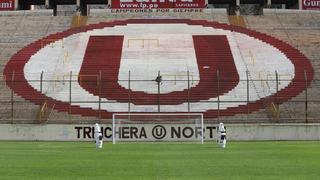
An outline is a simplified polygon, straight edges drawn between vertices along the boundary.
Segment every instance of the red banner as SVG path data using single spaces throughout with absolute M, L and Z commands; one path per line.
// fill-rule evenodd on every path
M 302 0 L 302 9 L 307 10 L 320 10 L 320 0 Z
M 204 8 L 205 6 L 205 0 L 112 0 L 112 2 L 111 7 L 117 9 L 148 9 L 167 8 Z
M 14 0 L 0 0 L 0 11 L 3 10 L 14 10 Z

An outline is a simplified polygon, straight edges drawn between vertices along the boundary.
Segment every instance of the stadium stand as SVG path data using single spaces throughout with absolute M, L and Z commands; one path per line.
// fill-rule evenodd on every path
M 194 19 L 214 21 L 240 26 L 238 31 L 242 31 L 241 27 L 244 27 L 273 36 L 282 40 L 296 48 L 310 59 L 314 69 L 315 73 L 314 79 L 308 89 L 308 99 L 312 101 L 308 103 L 308 122 L 319 122 L 320 115 L 318 111 L 320 100 L 318 96 L 320 89 L 320 66 L 319 62 L 320 52 L 320 20 L 319 22 L 320 13 L 309 11 L 304 12 L 289 10 L 264 10 L 264 15 L 260 16 L 228 16 L 225 9 L 221 10 L 206 9 L 200 13 L 125 13 L 107 13 L 105 9 L 90 9 L 90 17 L 82 19 L 80 24 L 75 16 L 52 16 L 52 11 L 47 10 L 27 11 L 1 12 L 0 19 L 0 23 L 7 25 L 0 29 L 1 36 L 0 43 L 1 52 L 0 57 L 0 69 L 3 73 L 4 66 L 12 55 L 30 43 L 45 36 L 74 27 L 97 23 L 122 19 L 143 18 L 151 19 L 154 18 L 171 18 Z M 40 122 L 53 123 L 88 123 L 94 121 L 95 117 L 83 117 L 72 113 L 62 112 L 48 108 L 44 101 L 36 105 L 15 95 L 13 103 L 10 89 L 1 80 L 0 85 L 1 94 L 0 96 L 2 105 L 0 109 L 2 116 L 1 123 L 36 123 Z M 250 114 L 239 114 L 230 110 L 233 116 L 221 116 L 219 120 L 231 122 L 304 122 L 306 119 L 304 110 L 305 108 L 305 92 L 290 100 L 285 94 L 278 98 L 288 102 L 280 105 L 272 104 L 273 101 L 266 101 L 263 109 L 255 107 L 250 108 Z M 91 88 L 89 84 L 84 84 L 84 88 Z M 92 69 L 85 73 L 91 74 L 95 70 Z M 11 106 L 14 106 L 14 112 L 12 112 Z M 211 119 L 212 123 L 217 119 Z M 302 82 L 300 86 L 306 85 Z M 2 80 L 8 77 L 1 77 Z M 168 99 L 173 98 L 168 95 Z M 282 77 L 286 78 L 284 74 Z M 150 99 L 157 99 L 153 97 Z
M 264 9 L 264 16 L 244 16 L 246 22 L 249 28 L 265 33 L 278 38 L 293 46 L 299 50 L 310 59 L 315 72 L 314 82 L 312 80 L 311 86 L 308 90 L 308 98 L 314 100 L 315 102 L 310 104 L 308 112 L 308 115 L 316 120 L 319 115 L 315 109 L 319 106 L 319 96 L 317 95 L 320 89 L 319 78 L 320 78 L 319 73 L 320 72 L 319 65 L 319 59 L 320 55 L 319 46 L 320 42 L 319 29 L 319 17 L 320 13 L 316 11 L 283 10 Z M 305 112 L 300 110 L 305 108 L 303 104 L 301 103 L 288 102 L 280 105 L 280 109 L 285 113 L 281 113 L 281 118 L 291 120 L 298 118 L 299 119 L 304 118 Z M 305 101 L 305 92 L 292 99 L 292 101 Z
M 0 12 L 0 21 L 3 25 L 0 32 L 1 34 L 0 44 L 1 50 L 0 59 L 1 59 L 0 63 L 1 71 L 2 72 L 5 65 L 12 55 L 13 55 L 17 52 L 22 48 L 35 40 L 51 34 L 65 30 L 69 28 L 71 23 L 71 17 L 67 16 L 52 16 L 53 14 L 52 10 L 37 10 L 35 11 L 4 11 Z M 18 96 L 14 96 L 14 110 L 12 113 L 10 109 L 11 103 L 11 93 L 9 89 L 3 84 L 3 79 L 6 77 L 2 77 L 1 84 L 1 104 L 1 119 L 2 123 L 11 122 L 14 118 L 15 122 L 26 123 L 36 123 L 37 119 L 36 115 L 39 108 L 32 103 L 26 101 Z
M 292 45 L 298 49 L 310 59 L 311 59 L 315 72 L 315 80 L 312 82 L 310 90 L 308 90 L 308 97 L 316 101 L 318 101 L 317 91 L 319 90 L 319 71 L 318 67 L 319 55 L 319 17 L 320 13 L 316 11 L 283 10 L 264 9 L 264 15 L 260 16 L 240 16 L 243 18 L 242 22 L 250 29 L 265 33 L 278 38 Z M 282 112 L 280 118 L 289 122 L 300 121 L 305 118 L 302 109 L 304 109 L 303 103 L 288 102 L 281 105 L 280 108 Z M 212 14 L 204 13 L 202 14 L 203 19 L 211 20 L 231 24 L 237 25 L 236 23 L 230 22 L 230 17 L 223 13 L 223 10 L 217 11 L 212 10 Z M 102 10 L 91 10 L 91 17 L 89 21 L 94 23 L 107 20 L 105 15 Z M 267 111 L 262 110 L 262 111 L 251 113 L 249 119 L 273 119 L 273 116 Z M 312 118 L 309 119 L 318 119 L 317 111 L 311 110 L 319 106 L 319 102 L 310 103 L 308 115 Z M 236 121 L 240 119 L 247 119 L 246 115 L 234 115 L 236 116 L 226 118 L 225 120 L 230 121 L 233 119 Z M 303 94 L 293 99 L 299 101 L 305 100 L 305 95 Z M 128 19 L 124 16 L 122 13 L 122 19 Z

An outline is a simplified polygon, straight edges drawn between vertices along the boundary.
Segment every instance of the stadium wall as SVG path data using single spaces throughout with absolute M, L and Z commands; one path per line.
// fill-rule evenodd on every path
M 92 141 L 93 131 L 94 125 L 82 124 L 73 125 L 51 124 L 42 125 L 30 124 L 2 124 L 0 127 L 0 140 L 43 141 Z M 320 124 L 227 124 L 227 136 L 229 140 L 242 141 L 250 141 L 273 140 L 320 140 Z M 205 138 L 206 141 L 217 140 L 216 125 L 205 124 L 204 128 L 206 129 Z M 111 124 L 102 124 L 105 141 L 111 140 Z M 175 139 L 175 141 L 179 141 L 179 139 Z M 145 131 L 152 131 L 150 129 Z
M 135 14 L 144 13 L 164 13 L 161 15 L 166 15 L 166 13 L 197 13 L 216 14 L 221 14 L 226 15 L 227 13 L 227 9 L 223 8 L 219 8 L 213 9 L 215 8 L 201 9 L 172 9 L 168 8 L 170 9 L 89 9 L 89 11 L 88 15 L 95 17 L 103 16 L 107 16 L 111 14 L 118 14 L 137 13 Z

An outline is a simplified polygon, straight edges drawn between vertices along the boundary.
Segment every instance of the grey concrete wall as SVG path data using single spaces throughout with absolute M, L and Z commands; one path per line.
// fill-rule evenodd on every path
M 289 140 L 320 140 L 320 124 L 248 124 L 237 124 L 233 125 L 227 125 L 228 138 L 232 140 Z
M 320 140 L 320 124 L 227 124 L 227 134 L 228 140 L 246 140 L 244 141 L 257 140 Z M 52 124 L 45 125 L 25 124 L 0 124 L 0 140 L 38 140 L 61 141 L 91 141 L 91 138 L 93 125 L 74 125 Z M 205 131 L 206 140 L 215 140 L 217 137 L 216 130 L 212 128 L 218 125 L 213 125 L 205 124 L 206 132 Z M 111 140 L 111 124 L 101 126 L 105 129 L 105 140 Z M 151 132 L 151 126 L 145 126 L 147 133 Z M 212 135 L 210 135 L 210 126 Z

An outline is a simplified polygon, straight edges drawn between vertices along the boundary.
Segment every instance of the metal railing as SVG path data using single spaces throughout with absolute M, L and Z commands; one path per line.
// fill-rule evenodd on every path
M 292 122 L 305 123 L 320 122 L 320 97 L 318 96 L 320 87 L 320 80 L 315 79 L 309 84 L 308 79 L 300 79 L 294 82 L 296 87 L 301 89 L 298 95 L 294 97 L 289 94 L 283 93 L 279 96 L 277 92 L 283 90 L 288 86 L 292 85 L 291 80 L 287 80 L 276 72 L 264 79 L 250 79 L 247 72 L 247 77 L 236 82 L 228 79 L 219 77 L 219 71 L 215 80 L 211 82 L 205 81 L 201 82 L 204 89 L 200 91 L 195 90 L 199 85 L 200 81 L 195 77 L 191 80 L 189 73 L 185 78 L 163 79 L 160 72 L 155 79 L 147 80 L 141 80 L 133 79 L 129 71 L 128 79 L 115 81 L 101 78 L 101 74 L 83 77 L 76 76 L 71 73 L 68 78 L 49 80 L 44 79 L 42 73 L 37 80 L 27 80 L 33 87 L 35 92 L 45 94 L 44 98 L 39 99 L 30 97 L 25 100 L 23 94 L 22 97 L 8 86 L 13 87 L 20 87 L 22 82 L 17 80 L 11 81 L 3 77 L 0 83 L 1 92 L 0 99 L 0 118 L 1 122 L 11 123 L 32 122 L 63 122 L 67 123 L 72 122 L 84 122 L 89 119 L 71 114 L 77 114 L 72 108 L 63 110 L 68 113 L 59 113 L 55 108 L 56 104 L 48 103 L 53 98 L 51 95 L 55 93 L 64 96 L 64 101 L 70 104 L 96 109 L 89 116 L 100 119 L 105 119 L 103 114 L 106 106 L 119 103 L 123 104 L 127 103 L 126 109 L 121 109 L 120 112 L 137 112 L 133 106 L 137 104 L 140 105 L 154 105 L 151 110 L 146 109 L 145 112 L 168 112 L 167 106 L 175 107 L 182 103 L 187 104 L 182 107 L 177 108 L 177 112 L 201 112 L 198 107 L 208 107 L 207 110 L 215 110 L 210 116 L 211 121 L 224 121 L 244 123 L 259 122 L 273 122 L 277 123 L 286 122 Z M 93 98 L 85 100 L 76 98 L 82 96 L 76 87 L 79 86 L 90 92 Z M 227 87 L 231 84 L 241 84 L 245 88 L 238 92 L 233 92 L 235 87 Z M 184 95 L 174 94 L 174 92 L 166 91 L 167 87 L 172 88 L 181 88 L 177 90 Z M 260 98 L 262 106 L 258 108 L 247 104 L 255 104 Z M 140 92 L 139 86 L 151 87 L 145 92 Z M 231 92 L 234 98 L 224 98 L 223 96 Z M 117 84 L 121 91 L 114 91 L 113 86 Z M 265 97 L 259 97 L 264 93 L 270 94 Z M 211 96 L 216 98 L 207 98 L 207 96 Z M 207 89 L 213 90 L 209 93 Z M 173 93 L 172 97 L 169 93 Z

